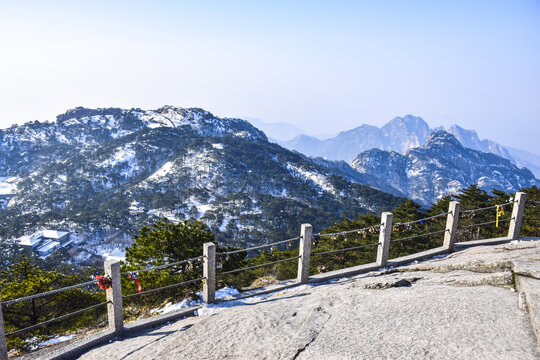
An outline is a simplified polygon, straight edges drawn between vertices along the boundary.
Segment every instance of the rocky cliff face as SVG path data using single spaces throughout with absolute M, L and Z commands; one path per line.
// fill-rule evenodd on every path
M 165 216 L 173 220 L 196 218 L 208 222 L 223 243 L 243 245 L 271 238 L 298 234 L 300 223 L 309 222 L 321 227 L 346 217 L 354 217 L 359 213 L 376 212 L 396 206 L 402 200 L 367 186 L 360 185 L 351 173 L 356 173 L 348 166 L 332 168 L 268 142 L 264 134 L 244 120 L 221 118 L 201 109 L 185 109 L 166 106 L 156 110 L 95 109 L 77 108 L 60 115 L 55 123 L 35 122 L 0 130 L 0 176 L 3 205 L 0 215 L 2 237 L 18 236 L 40 225 L 98 232 L 104 227 L 132 233 L 141 225 L 157 217 Z
M 368 174 L 376 178 L 376 183 L 388 189 L 388 186 L 396 189 L 397 193 L 404 194 L 423 205 L 427 205 L 448 194 L 456 194 L 459 189 L 476 183 L 482 188 L 488 190 L 495 188 L 508 192 L 517 191 L 522 188 L 540 184 L 529 170 L 518 168 L 509 161 L 490 153 L 486 153 L 466 148 L 452 135 L 444 131 L 439 131 L 430 135 L 424 146 L 411 149 L 403 155 L 396 152 L 390 152 L 374 149 L 361 153 L 350 165 L 362 174 Z

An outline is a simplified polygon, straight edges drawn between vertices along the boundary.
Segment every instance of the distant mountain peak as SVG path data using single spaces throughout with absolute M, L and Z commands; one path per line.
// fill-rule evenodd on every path
M 375 148 L 386 150 L 397 151 L 403 154 L 409 149 L 423 145 L 431 132 L 428 125 L 422 118 L 409 114 L 402 117 L 396 117 L 380 128 L 372 125 L 364 124 L 350 130 L 340 132 L 337 136 L 328 139 L 316 141 L 312 139 L 304 137 L 296 137 L 294 140 L 278 142 L 283 146 L 292 150 L 299 151 L 310 156 L 321 157 L 332 160 L 339 160 L 352 161 L 360 152 Z
M 493 154 L 466 148 L 451 134 L 442 130 L 431 134 L 423 146 L 410 149 L 403 155 L 381 150 L 371 150 L 360 153 L 350 166 L 362 174 L 371 176 L 372 185 L 387 189 L 392 186 L 395 190 L 393 194 L 403 194 L 425 206 L 446 195 L 456 194 L 460 189 L 476 183 L 482 188 L 489 191 L 495 188 L 508 192 L 517 191 L 522 188 L 540 184 L 528 169 L 519 169 L 508 160 Z
M 394 127 L 397 126 L 405 126 L 409 131 L 413 131 L 419 129 L 419 128 L 424 129 L 429 129 L 429 125 L 427 123 L 423 118 L 419 117 L 409 114 L 402 117 L 396 117 L 391 120 L 384 125 L 381 129 Z
M 443 130 L 438 130 L 440 131 L 433 132 L 428 138 L 425 143 L 424 147 L 447 146 L 451 145 L 459 148 L 463 148 L 463 145 L 457 140 L 455 136 Z
M 460 126 L 456 124 L 452 125 L 448 128 L 449 133 L 450 132 L 457 131 L 468 132 L 473 134 L 476 136 L 478 136 L 477 132 L 474 130 L 467 130 Z

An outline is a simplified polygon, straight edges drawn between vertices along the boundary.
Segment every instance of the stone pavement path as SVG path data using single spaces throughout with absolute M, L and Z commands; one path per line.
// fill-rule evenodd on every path
M 540 336 L 540 240 L 513 244 L 477 247 L 460 251 L 444 257 L 382 272 L 373 272 L 316 286 L 305 285 L 253 299 L 241 305 L 229 308 L 212 305 L 201 310 L 202 316 L 188 318 L 92 349 L 78 358 L 85 360 L 115 359 L 402 359 L 540 359 L 536 334 Z

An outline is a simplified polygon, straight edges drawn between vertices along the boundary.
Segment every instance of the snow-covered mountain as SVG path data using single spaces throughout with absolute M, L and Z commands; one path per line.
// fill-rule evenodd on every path
M 283 146 L 289 149 L 298 151 L 309 156 L 322 157 L 331 160 L 342 160 L 350 162 L 361 152 L 372 149 L 377 149 L 397 152 L 404 155 L 408 150 L 423 145 L 430 134 L 443 129 L 440 127 L 431 129 L 422 118 L 410 115 L 402 117 L 396 117 L 380 128 L 369 125 L 362 125 L 351 130 L 344 131 L 332 138 L 322 140 L 304 135 L 300 135 L 291 140 L 278 142 Z M 471 149 L 494 154 L 510 160 L 519 167 L 525 167 L 532 171 L 536 177 L 540 179 L 540 156 L 526 151 L 509 148 L 487 139 L 480 140 L 477 133 L 473 130 L 467 130 L 457 125 L 452 125 L 446 131 L 454 135 L 463 146 Z
M 393 193 L 407 196 L 423 205 L 427 205 L 446 195 L 457 193 L 459 189 L 476 183 L 482 188 L 488 190 L 495 188 L 508 192 L 516 191 L 522 188 L 540 184 L 540 183 L 529 170 L 518 168 L 508 160 L 494 154 L 474 150 L 464 147 L 453 135 L 441 130 L 430 135 L 424 146 L 410 149 L 403 155 L 397 152 L 374 149 L 360 153 L 353 161 L 351 166 L 362 174 L 369 174 L 377 180 L 371 184 L 377 184 L 387 190 L 391 187 L 395 189 Z
M 403 200 L 360 183 L 363 178 L 346 164 L 332 165 L 290 151 L 268 141 L 265 134 L 244 120 L 217 117 L 201 109 L 185 109 L 166 106 L 156 110 L 106 108 L 102 109 L 76 108 L 58 116 L 56 122 L 33 122 L 0 130 L 0 186 L 2 205 L 0 212 L 0 237 L 18 236 L 44 226 L 94 234 L 109 232 L 134 233 L 138 227 L 157 217 L 165 216 L 171 219 L 199 218 L 210 225 L 222 243 L 241 245 L 298 234 L 300 223 L 310 222 L 320 228 L 346 217 L 354 217 L 359 213 L 378 212 L 392 208 Z

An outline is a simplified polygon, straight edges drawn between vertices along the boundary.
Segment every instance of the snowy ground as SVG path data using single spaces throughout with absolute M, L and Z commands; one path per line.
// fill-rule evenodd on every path
M 16 185 L 14 183 L 16 179 L 16 178 L 12 177 L 8 178 L 9 177 L 0 177 L 0 195 L 9 195 L 14 193 L 16 189 Z

